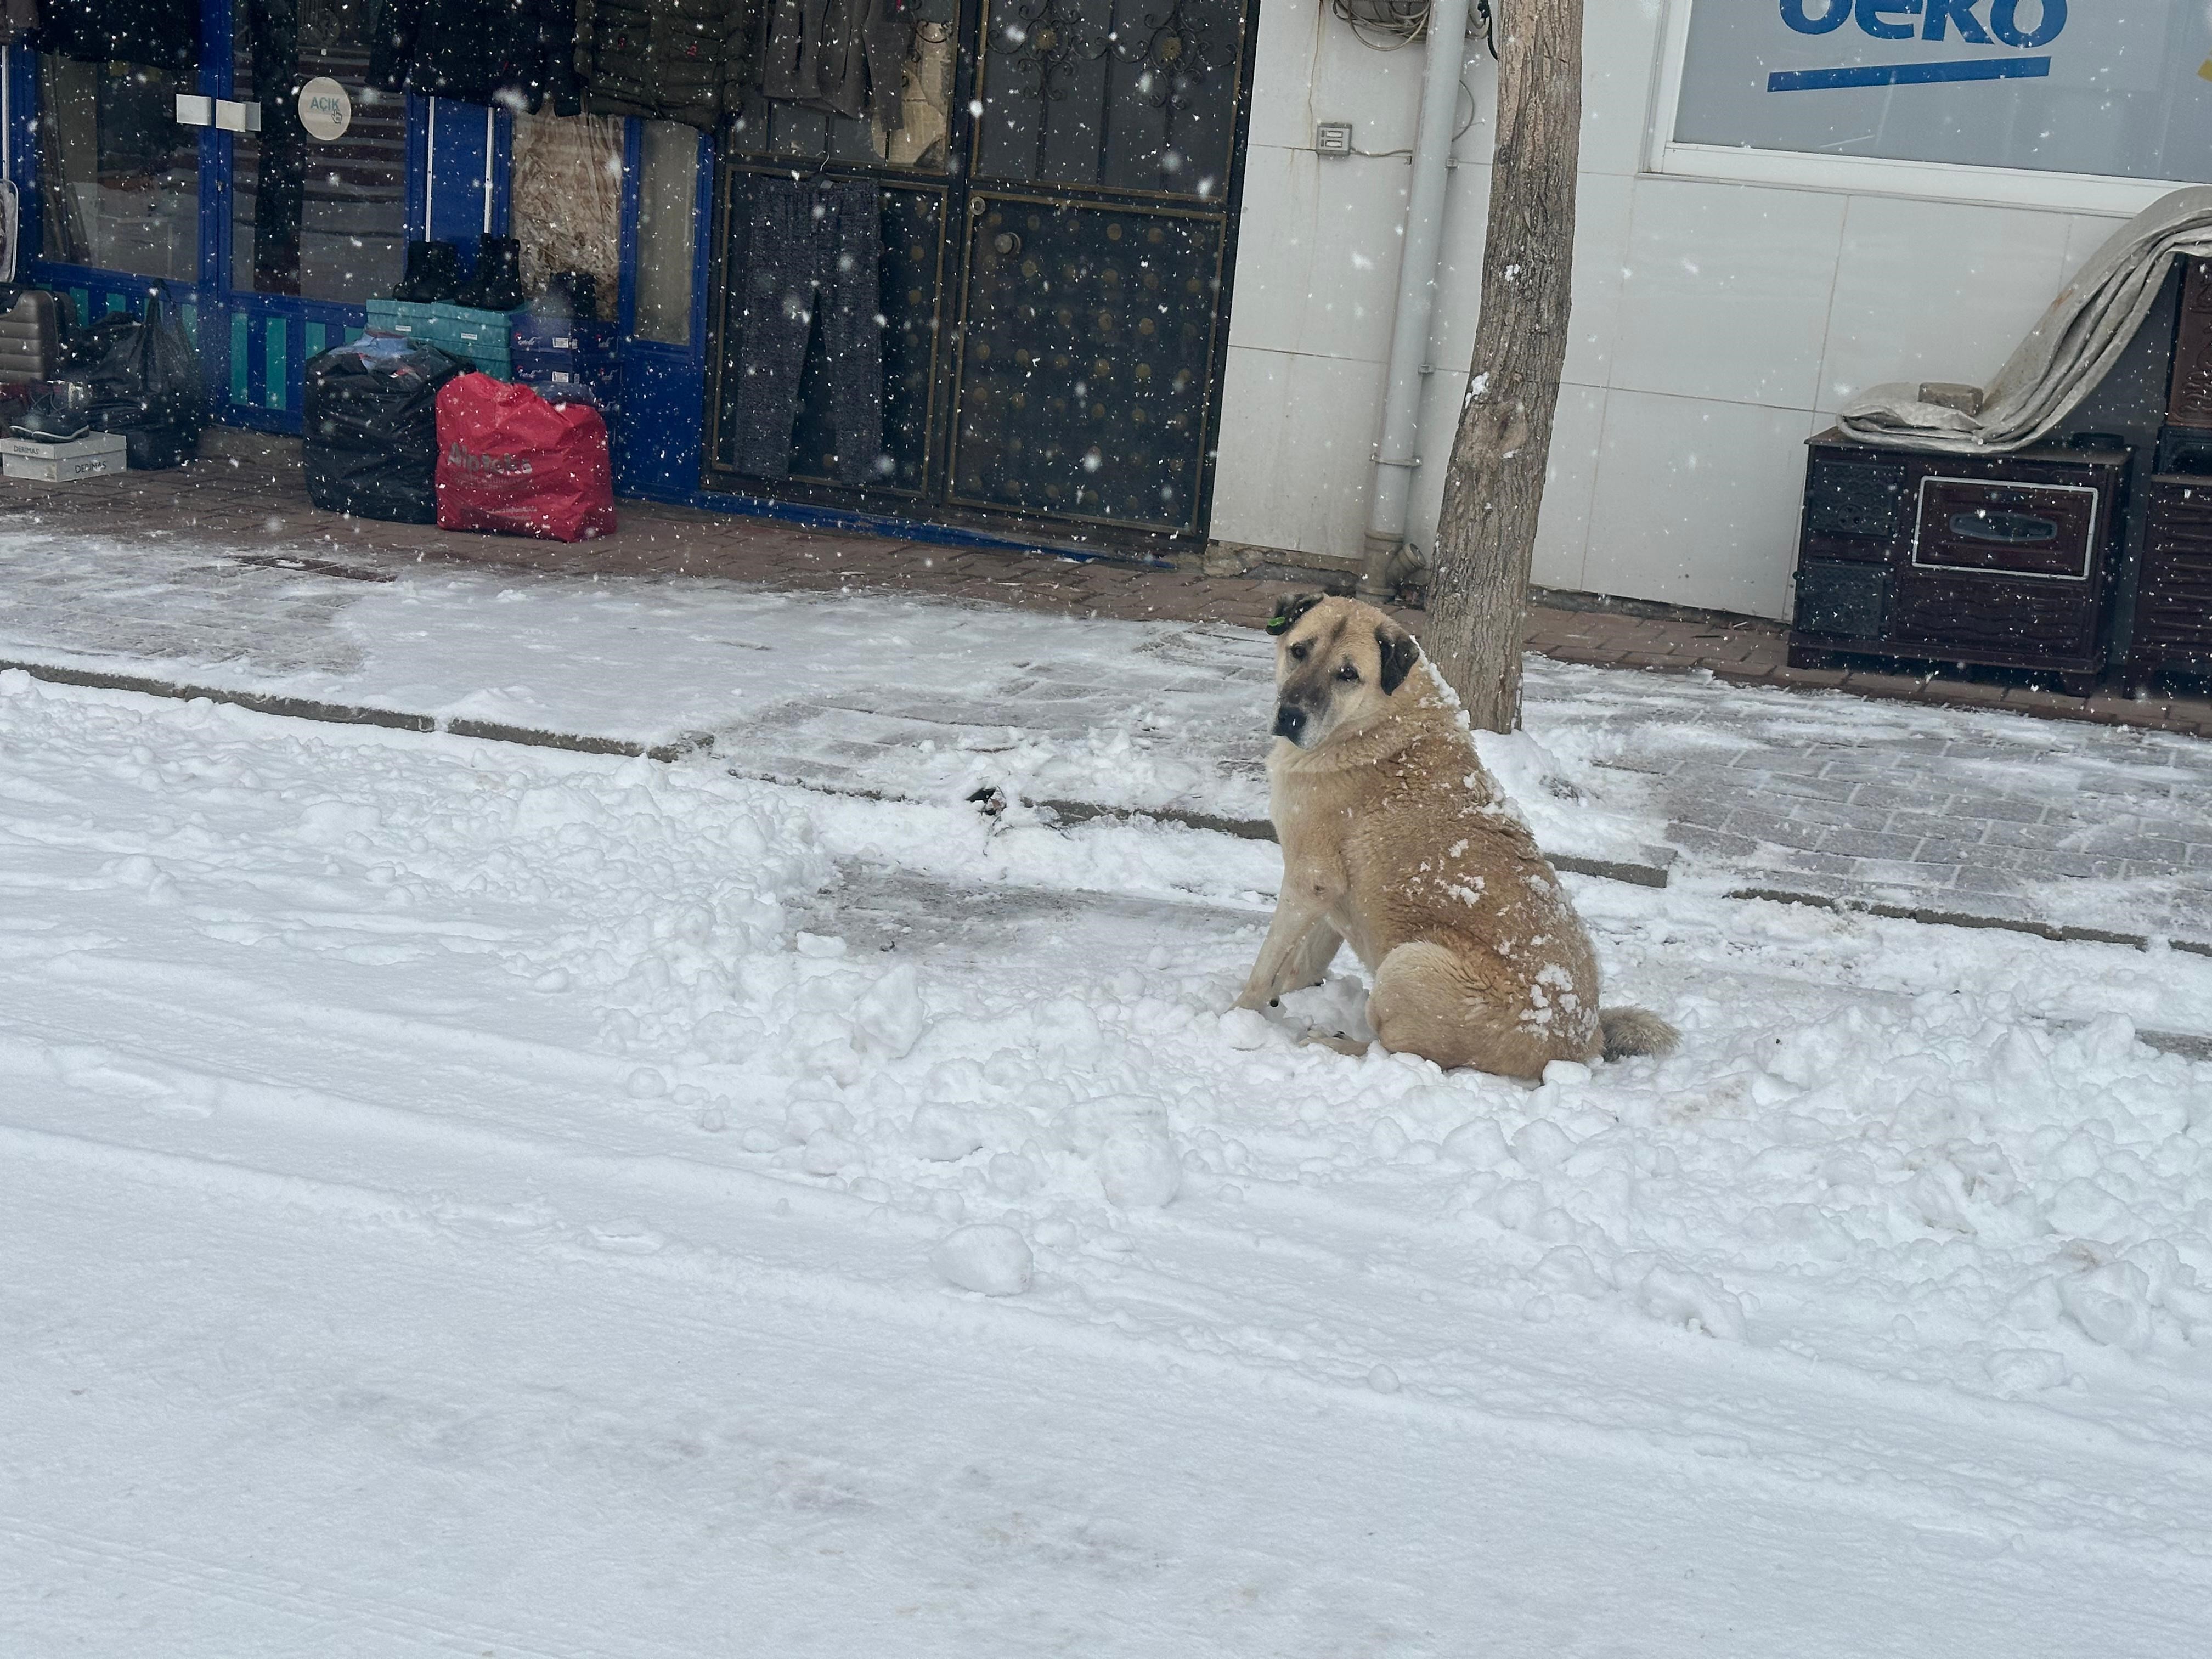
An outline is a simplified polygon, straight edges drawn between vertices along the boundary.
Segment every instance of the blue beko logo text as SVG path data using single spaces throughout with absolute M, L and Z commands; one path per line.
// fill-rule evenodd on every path
M 1791 31 L 1806 35 L 1824 35 L 1854 21 L 1865 35 L 1881 40 L 1959 41 L 1965 45 L 2010 46 L 2026 54 L 2051 43 L 2064 28 L 2069 15 L 2065 0 L 1780 0 L 1781 20 Z M 1846 66 L 1834 69 L 1775 71 L 1767 77 L 1770 92 L 2048 76 L 2052 59 L 2048 54 Z

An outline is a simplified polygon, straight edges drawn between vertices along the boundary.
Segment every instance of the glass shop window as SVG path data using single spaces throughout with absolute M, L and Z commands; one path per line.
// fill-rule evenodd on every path
M 198 131 L 175 121 L 175 96 L 197 84 L 192 72 L 129 63 L 96 63 L 45 53 L 39 59 L 38 157 L 43 210 L 43 255 L 49 259 L 151 277 L 191 281 L 197 276 L 198 249 Z
M 2203 179 L 2212 160 L 2212 8 L 2195 0 L 1695 0 L 1687 33 L 1673 139 L 1679 143 L 2163 180 Z
M 259 104 L 262 130 L 232 138 L 231 266 L 234 286 L 255 292 L 356 303 L 388 293 L 404 268 L 407 144 L 404 99 L 365 84 L 372 27 L 370 0 L 259 0 L 234 7 L 234 97 Z
M 650 121 L 643 124 L 637 246 L 635 335 L 641 339 L 686 345 L 690 342 L 699 135 L 692 127 L 673 123 Z
M 618 295 L 623 126 L 620 117 L 517 114 L 514 119 L 509 224 L 520 246 L 525 289 L 531 295 L 543 294 L 554 276 L 562 276 L 571 297 L 603 321 L 615 318 Z

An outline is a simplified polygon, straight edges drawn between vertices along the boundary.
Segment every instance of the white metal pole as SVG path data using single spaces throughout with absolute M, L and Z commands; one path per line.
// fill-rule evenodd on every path
M 1392 585 L 1390 565 L 1405 538 L 1413 473 L 1418 465 L 1420 409 L 1430 343 L 1443 217 L 1467 43 L 1468 0 L 1431 0 L 1427 26 L 1425 76 L 1413 150 L 1380 441 L 1376 451 L 1359 591 L 1370 599 L 1386 592 Z
M 485 153 L 483 179 L 483 234 L 488 238 L 493 232 L 493 191 L 495 161 L 495 112 L 493 106 L 487 105 L 485 111 Z

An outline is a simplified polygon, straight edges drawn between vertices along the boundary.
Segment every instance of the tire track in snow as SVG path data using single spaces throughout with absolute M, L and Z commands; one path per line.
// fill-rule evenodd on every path
M 1635 1358 L 1655 1374 L 1621 1383 L 1589 1375 L 1581 1341 L 1540 1364 L 1519 1317 L 1453 1299 L 1410 1312 L 1404 1304 L 1453 1286 L 1441 1277 L 1395 1286 L 1346 1264 L 1333 1285 L 1316 1282 L 1319 1249 L 1247 1251 L 1229 1226 L 1162 1219 L 1148 1230 L 1150 1248 L 1171 1258 L 1178 1246 L 1200 1252 L 1180 1275 L 1163 1267 L 1117 1271 L 1111 1283 L 1045 1285 L 1018 1304 L 986 1304 L 936 1285 L 922 1261 L 934 1227 L 843 1194 L 670 1158 L 611 1158 L 410 1120 L 409 1114 L 345 1103 L 353 1145 L 318 1148 L 321 1159 L 357 1172 L 372 1139 L 422 1187 L 382 1186 L 300 1171 L 282 1157 L 298 1091 L 252 1089 L 236 1100 L 252 1121 L 253 1159 L 165 1150 L 6 1122 L 0 1140 L 18 1155 L 218 1194 L 251 1206 L 297 1206 L 370 1224 L 498 1243 L 658 1276 L 708 1280 L 790 1307 L 827 1309 L 921 1333 L 955 1328 L 969 1338 L 1054 1346 L 1073 1356 L 1140 1352 L 1156 1364 L 1436 1421 L 1476 1422 L 1520 1443 L 1565 1450 L 1598 1437 L 1653 1470 L 1719 1469 L 1754 1486 L 1811 1487 L 1848 1506 L 1953 1528 L 1966 1515 L 2096 1550 L 2212 1559 L 2212 1456 L 2139 1445 L 2078 1423 L 2059 1426 L 2033 1407 L 1951 1400 L 1929 1421 L 1929 1392 L 1847 1374 L 1815 1373 L 1791 1358 L 1652 1329 Z M 1458 1320 L 1462 1383 L 1380 1397 L 1366 1386 L 1367 1371 L 1387 1360 L 1418 1378 L 1423 1365 L 1390 1333 Z M 1282 1334 L 1320 1321 L 1342 1357 L 1324 1360 L 1310 1341 L 1285 1352 Z M 2024 1432 L 2039 1457 L 2081 1462 L 2070 1480 L 2017 1456 Z M 1919 1476 L 1895 1472 L 1899 1449 L 1917 1441 Z M 1744 1364 L 1761 1372 L 1764 1387 L 1747 1401 L 1740 1386 Z M 1481 1337 L 1485 1330 L 1515 1339 L 1510 1362 Z M 536 1178 L 499 1199 L 520 1165 Z M 1715 1409 L 1683 1411 L 1711 1389 Z M 715 1207 L 679 1212 L 677 1199 Z
M 496 1651 L 502 1659 L 629 1659 L 639 1650 L 634 1644 L 605 1645 L 572 1632 L 486 1621 L 453 1608 L 411 1606 L 398 1595 L 370 1596 L 348 1591 L 340 1585 L 56 1526 L 9 1519 L 0 1514 L 0 1537 L 138 1585 L 148 1581 L 197 1597 L 215 1598 L 238 1607 L 289 1614 L 319 1629 L 302 1633 L 313 1645 L 298 1651 L 391 1654 L 398 1650 L 386 1644 L 402 1641 L 423 1652 L 474 1656 Z M 672 1659 L 693 1659 L 696 1650 L 655 1643 L 655 1647 Z M 378 1638 L 373 1648 L 357 1641 L 365 1632 Z

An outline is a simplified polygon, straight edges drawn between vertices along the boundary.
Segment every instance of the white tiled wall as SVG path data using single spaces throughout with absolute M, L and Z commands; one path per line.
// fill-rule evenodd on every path
M 1661 0 L 1609 0 L 1589 8 L 1571 331 L 1533 569 L 1539 584 L 1778 617 L 1786 614 L 1804 438 L 1826 427 L 1840 401 L 1882 380 L 1987 380 L 2069 274 L 2113 229 L 2114 221 L 2062 213 L 1704 181 L 1640 173 L 1656 75 Z M 1357 554 L 1364 529 L 1396 278 L 1407 167 L 1404 156 L 1322 160 L 1310 149 L 1316 119 L 1352 120 L 1358 149 L 1383 152 L 1411 144 L 1424 48 L 1382 53 L 1361 46 L 1322 0 L 1263 0 L 1212 533 L 1219 539 L 1318 553 Z M 1433 534 L 1454 422 L 1467 381 L 1480 286 L 1496 82 L 1479 42 L 1467 62 L 1476 110 L 1451 181 L 1411 534 L 1425 546 Z

